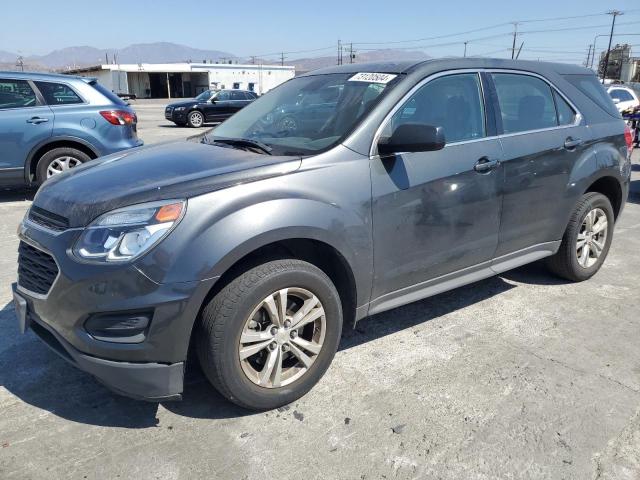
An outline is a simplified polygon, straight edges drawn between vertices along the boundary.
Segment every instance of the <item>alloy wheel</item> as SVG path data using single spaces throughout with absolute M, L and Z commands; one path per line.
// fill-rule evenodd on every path
M 51 162 L 47 168 L 47 180 L 53 176 L 61 173 L 65 171 L 78 166 L 83 163 L 75 157 L 68 156 L 64 156 L 55 159 Z
M 584 268 L 590 268 L 596 263 L 604 250 L 607 241 L 608 227 L 608 221 L 605 212 L 600 208 L 594 208 L 587 213 L 584 219 L 577 237 L 576 246 L 576 254 L 579 265 Z
M 204 121 L 203 115 L 199 112 L 194 112 L 190 114 L 190 123 L 195 127 L 201 127 Z
M 244 324 L 239 343 L 238 352 L 242 370 L 250 381 L 259 386 L 267 388 L 278 388 L 291 384 L 305 375 L 316 360 L 322 349 L 326 333 L 326 323 L 325 312 L 321 302 L 314 294 L 303 288 L 293 287 L 279 290 L 264 298 L 254 309 Z

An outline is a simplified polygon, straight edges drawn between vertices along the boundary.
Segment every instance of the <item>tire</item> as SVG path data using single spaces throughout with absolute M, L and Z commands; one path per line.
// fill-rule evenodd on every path
M 198 110 L 194 110 L 189 113 L 187 117 L 187 125 L 192 128 L 199 128 L 203 126 L 205 122 L 205 118 L 203 113 Z
M 196 331 L 196 350 L 203 371 L 213 386 L 227 399 L 241 407 L 253 410 L 268 410 L 291 403 L 305 394 L 317 383 L 327 370 L 336 352 L 341 336 L 343 315 L 339 295 L 330 279 L 319 269 L 310 263 L 293 259 L 270 261 L 250 269 L 238 276 L 225 286 L 204 306 Z M 268 314 L 261 304 L 273 294 L 273 298 L 284 289 L 289 289 L 284 297 L 288 299 L 287 313 L 294 314 L 306 294 L 310 306 L 318 299 L 320 303 L 304 318 L 312 318 L 311 314 L 323 310 L 324 314 L 297 331 L 298 344 L 294 338 L 293 327 L 289 330 L 282 326 L 275 335 Z M 248 332 L 264 336 L 258 343 L 248 343 L 250 347 L 263 345 L 265 337 L 270 344 L 242 361 L 240 349 L 247 349 L 247 343 L 240 344 Z M 303 370 L 298 345 L 300 340 L 315 342 L 314 338 L 321 338 L 317 354 L 302 349 L 308 360 L 313 359 L 309 367 Z M 277 375 L 278 359 L 268 376 L 264 374 L 271 357 L 283 358 L 281 375 Z M 253 319 L 267 322 L 263 329 L 263 325 L 252 326 Z M 262 371 L 253 368 L 262 360 Z M 285 350 L 285 343 L 289 344 L 291 350 Z M 259 376 L 264 377 L 264 382 L 257 381 Z M 297 317 L 291 316 L 291 321 L 295 322 Z M 308 294 L 316 295 L 312 299 Z
M 614 224 L 614 213 L 610 202 L 606 196 L 595 192 L 591 192 L 583 195 L 576 206 L 571 216 L 559 249 L 556 254 L 548 258 L 547 263 L 548 268 L 555 274 L 565 279 L 576 282 L 584 281 L 592 277 L 599 270 L 607 255 L 612 241 Z M 595 231 L 603 225 L 597 223 L 606 217 L 606 232 L 601 232 L 595 235 L 588 236 L 587 215 L 591 212 L 596 212 L 596 225 Z M 583 256 L 578 254 L 578 238 L 579 234 L 581 243 L 587 237 L 585 245 L 580 251 L 582 255 L 588 246 L 586 264 Z M 601 251 L 596 259 L 596 250 Z M 603 248 L 596 248 L 599 244 Z M 592 246 L 588 247 L 590 241 Z
M 49 178 L 54 175 L 75 167 L 92 159 L 85 153 L 74 148 L 62 147 L 50 150 L 43 155 L 38 161 L 36 169 L 36 182 L 40 185 Z

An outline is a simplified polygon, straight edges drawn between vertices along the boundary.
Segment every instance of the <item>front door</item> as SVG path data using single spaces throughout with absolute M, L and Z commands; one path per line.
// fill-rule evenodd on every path
M 374 283 L 372 299 L 387 295 L 391 297 L 419 289 L 422 282 L 492 260 L 498 240 L 502 171 L 498 162 L 502 155 L 499 141 L 494 137 L 488 137 L 480 78 L 477 73 L 461 73 L 437 77 L 424 84 L 400 107 L 383 128 L 382 136 L 387 135 L 401 123 L 420 123 L 443 127 L 447 144 L 441 151 L 399 154 L 385 159 L 375 154 L 371 160 L 374 257 Z
M 229 90 L 223 90 L 214 95 L 214 96 L 204 108 L 204 110 L 206 121 L 212 122 L 224 120 L 232 114 L 231 96 Z
M 11 184 L 24 179 L 24 169 L 27 155 L 38 144 L 52 135 L 54 122 L 54 115 L 49 107 L 41 104 L 29 81 L 4 78 L 0 78 L 0 185 Z

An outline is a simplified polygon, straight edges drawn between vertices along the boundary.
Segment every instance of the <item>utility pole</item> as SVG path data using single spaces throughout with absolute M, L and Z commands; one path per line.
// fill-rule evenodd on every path
M 604 63 L 604 67 L 602 81 L 603 85 L 606 78 L 608 68 L 612 39 L 614 32 L 616 17 L 623 14 L 623 12 L 616 10 L 612 10 L 606 13 L 612 15 L 612 24 L 609 38 L 609 42 L 607 51 L 605 57 Z
M 23 56 L 19 55 L 21 56 L 18 56 L 16 62 L 16 66 L 20 68 L 22 72 L 23 70 L 24 72 L 24 63 Z
M 584 65 L 588 68 L 589 66 L 591 54 L 592 49 L 593 45 L 591 43 L 588 47 L 588 51 L 586 60 Z
M 256 56 L 252 56 L 250 57 L 251 59 L 251 64 L 255 64 Z
M 284 53 L 283 51 L 281 54 L 281 66 L 284 66 L 284 62 L 285 58 Z
M 341 65 L 342 63 L 342 44 L 340 38 L 338 41 L 338 56 L 337 65 Z
M 353 64 L 354 62 L 355 55 L 353 51 L 353 43 L 350 43 L 350 55 L 349 53 L 350 60 L 349 64 Z
M 517 35 L 517 31 L 518 23 L 520 22 L 512 22 L 514 27 L 513 38 L 512 46 L 511 51 L 512 49 L 511 59 L 515 58 L 516 45 Z
M 464 44 L 464 50 L 463 57 L 466 58 L 467 51 L 467 47 L 468 41 L 465 41 Z

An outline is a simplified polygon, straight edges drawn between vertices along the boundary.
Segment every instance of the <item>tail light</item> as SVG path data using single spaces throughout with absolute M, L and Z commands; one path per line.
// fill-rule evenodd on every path
M 631 154 L 633 147 L 633 133 L 629 126 L 625 124 L 625 133 L 624 131 L 626 146 L 627 144 L 628 153 Z
M 121 110 L 112 110 L 108 111 L 99 111 L 100 115 L 104 118 L 110 123 L 114 125 L 132 125 L 137 123 L 137 118 L 135 114 L 127 111 Z

